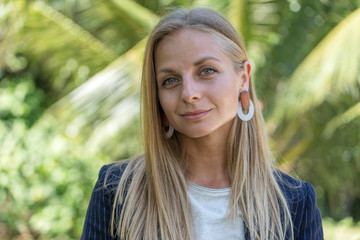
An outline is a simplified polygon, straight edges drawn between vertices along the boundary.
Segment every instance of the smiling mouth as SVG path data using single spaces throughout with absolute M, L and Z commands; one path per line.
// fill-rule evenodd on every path
M 211 109 L 209 110 L 201 110 L 189 112 L 183 113 L 185 114 L 180 114 L 182 117 L 188 120 L 196 120 L 200 119 L 205 116 L 209 113 L 210 113 Z

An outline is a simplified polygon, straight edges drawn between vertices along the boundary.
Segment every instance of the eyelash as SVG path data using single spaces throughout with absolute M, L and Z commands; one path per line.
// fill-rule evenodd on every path
M 200 73 L 206 75 L 210 75 L 217 72 L 217 70 L 211 67 L 205 67 L 207 68 L 203 68 Z M 210 73 L 205 73 L 203 72 L 207 70 L 210 70 L 212 72 Z
M 169 80 L 174 79 L 176 82 L 176 78 L 172 77 L 168 77 L 170 78 L 167 78 L 163 81 L 162 86 L 170 85 L 172 85 L 168 83 Z
M 206 67 L 202 69 L 201 68 L 200 74 L 207 76 L 212 75 L 212 74 L 217 72 L 218 71 L 214 68 L 210 67 Z M 168 77 L 170 78 L 166 78 L 162 83 L 162 87 L 163 86 L 171 85 L 172 84 L 167 82 L 170 80 L 175 80 L 176 83 L 177 79 L 174 77 Z M 210 71 L 210 73 L 205 73 L 205 71 Z

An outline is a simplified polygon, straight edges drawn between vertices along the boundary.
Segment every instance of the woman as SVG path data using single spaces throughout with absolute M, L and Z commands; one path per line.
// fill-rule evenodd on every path
M 208 9 L 199 8 L 191 10 L 177 10 L 164 17 L 152 31 L 147 44 L 144 61 L 141 90 L 142 108 L 142 126 L 145 154 L 125 163 L 113 164 L 102 168 L 90 202 L 81 239 L 267 239 L 323 239 L 320 213 L 316 205 L 314 188 L 308 183 L 303 183 L 276 170 L 273 158 L 269 148 L 263 120 L 251 79 L 251 67 L 247 59 L 245 48 L 231 24 L 216 12 Z

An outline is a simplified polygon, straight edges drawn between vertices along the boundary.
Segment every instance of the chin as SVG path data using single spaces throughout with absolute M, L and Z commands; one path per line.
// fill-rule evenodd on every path
M 183 132 L 181 133 L 184 137 L 193 138 L 193 139 L 205 137 L 211 134 L 212 131 L 207 130 L 195 129 L 197 130 Z

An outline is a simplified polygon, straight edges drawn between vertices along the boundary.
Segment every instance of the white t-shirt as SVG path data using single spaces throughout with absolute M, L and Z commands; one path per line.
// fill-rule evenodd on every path
M 200 186 L 192 182 L 188 181 L 188 194 L 194 219 L 195 231 L 196 236 L 195 239 L 198 240 L 245 240 L 244 231 L 244 225 L 240 211 L 238 214 L 238 223 L 228 220 L 227 216 L 230 192 L 230 188 L 216 189 L 212 189 Z

